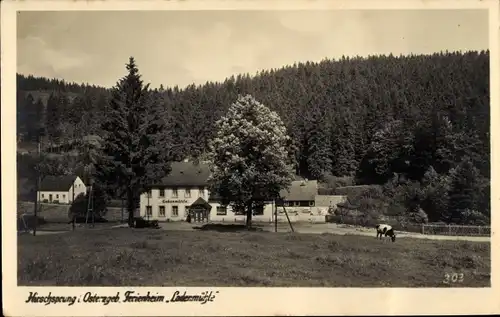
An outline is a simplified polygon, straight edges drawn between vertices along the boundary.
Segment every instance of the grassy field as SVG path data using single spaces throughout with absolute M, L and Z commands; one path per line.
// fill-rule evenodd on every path
M 485 287 L 490 286 L 490 243 L 459 241 L 436 241 L 406 238 L 392 243 L 384 243 L 372 237 L 349 235 L 343 236 L 327 234 L 301 234 L 252 232 L 175 231 L 121 228 L 121 229 L 81 230 L 67 233 L 34 237 L 29 235 L 18 237 L 18 285 L 59 286 L 205 286 L 210 285 L 223 286 L 370 287 Z M 464 273 L 463 283 L 443 284 L 444 273 Z

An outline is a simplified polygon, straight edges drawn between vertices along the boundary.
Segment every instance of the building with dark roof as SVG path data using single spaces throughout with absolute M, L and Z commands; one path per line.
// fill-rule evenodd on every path
M 288 189 L 284 189 L 280 191 L 280 196 L 286 206 L 315 207 L 315 198 L 318 193 L 318 182 L 315 180 L 299 180 L 297 181 L 293 181 Z
M 62 176 L 46 176 L 41 180 L 40 187 L 37 193 L 37 197 L 38 201 L 49 203 L 56 203 L 69 204 L 73 202 L 76 197 L 81 194 L 86 194 L 87 190 L 86 186 L 79 176 L 72 175 L 66 175 Z
M 158 183 L 151 185 L 149 190 L 140 195 L 140 215 L 147 219 L 162 221 L 185 221 L 189 214 L 192 221 L 222 221 L 226 222 L 245 221 L 245 212 L 241 210 L 233 210 L 231 206 L 225 206 L 220 203 L 220 199 L 214 195 L 210 195 L 208 188 L 208 181 L 210 174 L 209 166 L 204 163 L 184 162 L 175 162 L 171 164 L 171 172 Z M 307 218 L 317 210 L 316 199 L 318 195 L 318 182 L 314 180 L 300 180 L 292 182 L 289 188 L 280 192 L 282 200 L 277 203 L 279 212 L 278 217 L 279 222 L 285 220 L 284 210 L 290 213 L 292 221 L 299 221 L 301 214 Z M 268 201 L 259 206 L 255 206 L 253 220 L 258 221 L 270 222 L 274 221 L 274 201 Z

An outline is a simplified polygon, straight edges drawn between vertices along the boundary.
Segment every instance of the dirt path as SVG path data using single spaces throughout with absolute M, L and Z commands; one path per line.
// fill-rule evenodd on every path
M 342 235 L 356 235 L 377 236 L 374 229 L 358 227 L 346 227 L 328 223 L 326 224 L 292 224 L 296 232 L 316 234 L 328 233 Z M 407 237 L 414 238 L 438 240 L 463 240 L 467 241 L 490 242 L 491 238 L 487 236 L 456 236 L 434 235 L 426 235 L 410 232 L 396 232 L 398 238 L 402 238 Z M 287 225 L 279 224 L 278 232 L 291 231 L 290 227 Z M 270 231 L 274 231 L 274 226 L 265 226 L 263 230 Z
M 339 235 L 362 235 L 375 237 L 375 233 L 374 229 L 358 227 L 347 227 L 329 223 L 321 224 L 293 223 L 294 230 L 298 233 L 320 234 L 327 233 Z M 417 233 L 407 232 L 397 232 L 397 238 L 403 238 L 407 237 L 412 238 L 439 240 L 457 240 L 483 242 L 490 242 L 491 238 L 487 236 L 456 236 L 434 235 L 425 235 Z M 160 227 L 165 230 L 186 231 L 191 231 L 195 229 L 193 228 L 199 226 L 202 224 L 191 224 L 184 222 L 172 222 L 168 223 L 160 223 Z M 71 232 L 71 230 L 63 231 L 49 231 L 37 230 L 37 235 L 57 234 Z M 264 224 L 258 223 L 254 225 L 260 227 L 265 231 L 274 232 L 274 224 Z M 87 229 L 90 230 L 98 230 L 128 227 L 127 223 L 111 226 L 104 226 L 100 228 Z M 278 232 L 291 232 L 289 225 L 285 223 L 278 223 Z
M 348 227 L 331 223 L 316 224 L 302 223 L 292 223 L 295 232 L 299 233 L 320 234 L 327 233 L 341 235 L 357 235 L 376 236 L 375 230 L 370 228 L 356 227 Z M 398 238 L 403 238 L 408 237 L 413 238 L 439 240 L 458 240 L 484 242 L 490 242 L 491 238 L 487 236 L 456 236 L 434 235 L 425 235 L 417 233 L 407 232 L 396 232 Z M 189 224 L 185 222 L 171 222 L 169 223 L 160 223 L 160 228 L 167 230 L 177 230 L 188 231 L 203 224 Z M 255 223 L 255 226 L 261 228 L 265 231 L 274 232 L 274 224 L 268 223 Z M 278 232 L 290 232 L 291 230 L 287 223 L 278 223 Z

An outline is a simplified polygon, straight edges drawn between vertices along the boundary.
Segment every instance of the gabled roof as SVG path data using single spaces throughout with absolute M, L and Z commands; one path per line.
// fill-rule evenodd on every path
M 151 187 L 186 187 L 207 186 L 210 173 L 209 165 L 205 163 L 196 164 L 193 162 L 171 162 L 171 172 L 157 184 L 152 184 Z M 292 181 L 289 191 L 283 190 L 279 193 L 285 200 L 298 201 L 314 201 L 318 191 L 318 184 L 316 180 L 300 180 L 298 181 Z M 209 201 L 216 201 L 220 199 L 214 192 L 209 196 Z
M 204 208 L 211 209 L 212 206 L 206 201 L 201 197 L 198 198 L 198 199 L 189 206 L 189 208 L 194 208 L 199 207 Z
M 62 176 L 45 176 L 41 182 L 39 191 L 69 191 L 69 190 L 73 184 L 77 177 L 78 176 L 72 175 L 66 175 Z
M 293 181 L 289 189 L 280 191 L 280 196 L 286 201 L 314 201 L 316 196 L 318 192 L 318 184 L 316 180 L 309 180 L 307 181 Z
M 171 172 L 167 176 L 163 178 L 160 184 L 154 184 L 156 185 L 168 187 L 173 187 L 180 186 L 178 187 L 195 186 L 206 186 L 208 183 L 208 179 L 210 175 L 209 165 L 201 163 L 200 164 L 196 164 L 192 162 L 171 162 Z

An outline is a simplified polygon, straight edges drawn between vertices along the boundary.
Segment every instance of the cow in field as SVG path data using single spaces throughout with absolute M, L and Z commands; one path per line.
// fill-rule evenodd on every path
M 393 229 L 390 225 L 384 224 L 379 224 L 376 226 L 377 234 L 377 238 L 383 239 L 382 238 L 382 236 L 385 235 L 385 237 L 390 237 L 393 243 L 394 241 L 395 243 L 396 236 Z

